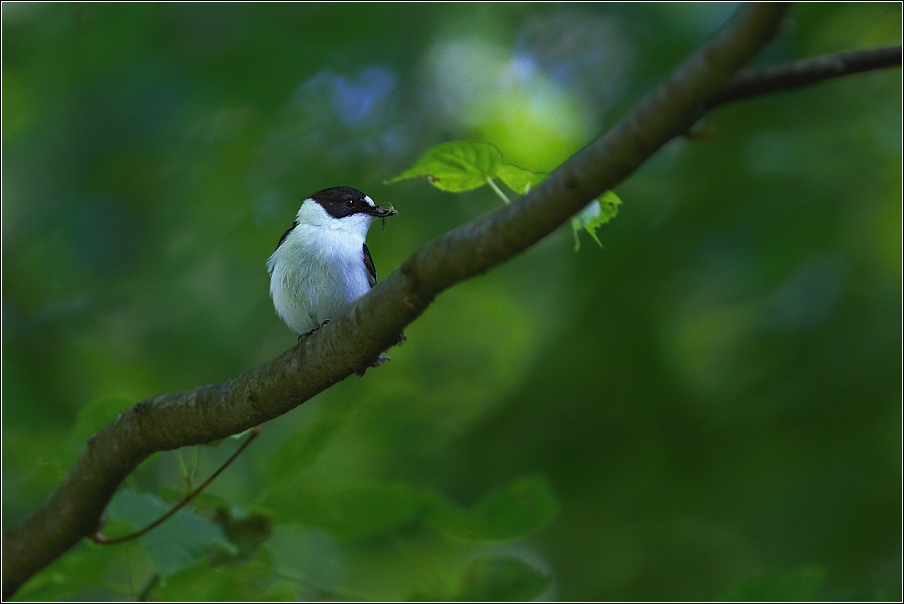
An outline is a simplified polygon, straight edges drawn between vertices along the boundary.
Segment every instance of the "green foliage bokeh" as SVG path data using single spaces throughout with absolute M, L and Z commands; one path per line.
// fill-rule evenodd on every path
M 347 380 L 263 428 L 263 434 L 178 520 L 151 539 L 112 548 L 81 543 L 22 587 L 22 599 L 523 599 L 622 600 L 773 599 L 900 599 L 901 413 L 901 71 L 892 69 L 726 106 L 706 119 L 712 137 L 674 140 L 616 191 L 624 201 L 617 218 L 596 231 L 601 243 L 574 251 L 568 226 L 510 263 L 442 294 L 381 368 Z M 265 362 L 296 342 L 270 305 L 265 262 L 305 195 L 328 186 L 353 185 L 400 212 L 367 240 L 381 277 L 428 240 L 500 205 L 489 189 L 449 195 L 416 180 L 384 185 L 435 144 L 464 138 L 492 142 L 513 165 L 547 172 L 605 129 L 731 14 L 726 5 L 362 4 L 3 4 L 3 527 L 29 514 L 62 480 L 92 431 L 137 400 L 224 379 Z M 899 4 L 797 5 L 792 27 L 757 59 L 763 64 L 901 42 Z M 181 496 L 187 482 L 172 451 L 142 463 L 114 500 L 105 532 L 121 535 Z M 188 479 L 200 483 L 240 443 L 230 439 L 203 450 Z

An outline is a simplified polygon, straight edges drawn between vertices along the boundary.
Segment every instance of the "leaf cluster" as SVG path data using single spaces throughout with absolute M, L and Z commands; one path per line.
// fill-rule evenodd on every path
M 441 143 L 430 148 L 408 169 L 388 181 L 394 183 L 410 179 L 423 178 L 439 190 L 458 193 L 472 190 L 488 185 L 507 204 L 510 200 L 493 181 L 497 178 L 518 195 L 524 195 L 544 181 L 548 173 L 529 170 L 503 161 L 503 155 L 495 145 L 486 142 L 465 140 Z M 596 233 L 599 228 L 617 216 L 621 200 L 612 190 L 592 201 L 571 220 L 576 252 L 580 247 L 578 232 L 584 229 L 601 248 L 603 246 Z
M 220 496 L 205 492 L 171 518 L 135 541 L 109 547 L 85 542 L 37 575 L 16 596 L 23 599 L 65 599 L 95 588 L 98 572 L 118 577 L 104 588 L 121 597 L 133 597 L 145 587 L 144 596 L 165 599 L 189 589 L 200 599 L 224 599 L 231 590 L 258 589 L 272 597 L 321 597 L 379 599 L 381 593 L 367 570 L 369 557 L 361 558 L 361 548 L 384 550 L 384 556 L 407 558 L 414 545 L 428 541 L 438 557 L 420 571 L 434 587 L 395 594 L 410 599 L 451 599 L 455 600 L 530 599 L 546 590 L 552 576 L 513 553 L 506 553 L 504 543 L 536 534 L 555 520 L 560 504 L 544 478 L 529 475 L 493 490 L 471 506 L 460 506 L 433 487 L 401 482 L 369 482 L 330 492 L 314 491 L 304 477 L 347 424 L 349 413 L 322 413 L 315 422 L 290 437 L 270 455 L 262 488 L 251 504 L 239 507 Z M 103 532 L 108 539 L 130 533 L 157 519 L 182 496 L 177 489 L 165 489 L 158 495 L 126 486 L 117 492 L 106 511 Z M 74 452 L 82 441 L 129 403 L 122 397 L 104 397 L 83 408 L 68 440 Z M 295 550 L 306 542 L 317 549 L 310 557 Z M 124 559 L 129 563 L 125 572 L 116 570 Z M 210 447 L 226 447 L 218 442 Z

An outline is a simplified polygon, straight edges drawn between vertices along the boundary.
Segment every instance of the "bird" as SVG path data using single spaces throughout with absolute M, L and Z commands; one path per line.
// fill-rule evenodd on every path
M 369 196 L 352 187 L 340 186 L 320 190 L 303 201 L 292 225 L 281 237 L 274 252 L 266 262 L 270 280 L 270 293 L 277 313 L 291 330 L 297 333 L 301 341 L 327 323 L 353 301 L 368 292 L 377 282 L 376 268 L 365 240 L 370 225 L 376 220 L 397 214 L 395 208 L 378 206 Z

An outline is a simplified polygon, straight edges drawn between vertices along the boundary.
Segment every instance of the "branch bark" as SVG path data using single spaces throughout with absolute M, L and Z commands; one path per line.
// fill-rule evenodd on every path
M 3 598 L 9 598 L 27 579 L 98 528 L 98 519 L 120 483 L 143 459 L 156 452 L 210 441 L 243 431 L 285 413 L 358 370 L 395 343 L 403 328 L 417 318 L 440 292 L 458 282 L 484 272 L 524 251 L 558 228 L 595 197 L 619 184 L 671 139 L 686 132 L 705 111 L 738 70 L 771 39 L 788 8 L 785 4 L 744 4 L 722 29 L 677 67 L 618 124 L 556 169 L 536 190 L 493 213 L 450 232 L 422 247 L 381 283 L 315 334 L 270 362 L 234 378 L 192 390 L 152 397 L 131 407 L 89 440 L 87 450 L 59 488 L 38 510 L 3 536 Z
M 902 66 L 902 45 L 888 47 L 826 55 L 763 68 L 742 70 L 731 80 L 730 84 L 706 104 L 706 109 L 709 110 L 721 104 L 776 92 L 788 91 L 825 80 L 893 66 Z

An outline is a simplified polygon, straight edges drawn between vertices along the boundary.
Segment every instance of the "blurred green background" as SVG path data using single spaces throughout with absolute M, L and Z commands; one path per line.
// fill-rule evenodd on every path
M 600 231 L 602 250 L 586 237 L 578 254 L 567 226 L 510 263 L 442 294 L 380 368 L 345 381 L 263 428 L 263 435 L 187 511 L 139 543 L 105 548 L 82 542 L 20 590 L 23 599 L 566 599 L 570 600 L 825 599 L 901 599 L 901 70 L 891 69 L 724 107 L 706 119 L 708 139 L 673 141 L 617 190 L 624 201 L 619 217 Z M 608 127 L 731 14 L 735 5 L 369 4 L 2 4 L 3 527 L 32 512 L 63 478 L 91 433 L 138 399 L 222 380 L 268 360 L 296 343 L 269 301 L 265 262 L 305 196 L 321 188 L 350 184 L 400 212 L 367 241 L 382 278 L 428 240 L 499 206 L 491 191 L 445 194 L 420 181 L 383 185 L 435 143 L 470 138 L 494 142 L 511 163 L 549 171 Z M 763 64 L 901 42 L 901 5 L 853 3 L 796 5 L 791 28 L 756 59 Z M 108 534 L 137 526 L 186 489 L 179 459 L 197 485 L 239 444 L 229 439 L 218 446 L 157 454 L 128 479 L 108 511 Z

